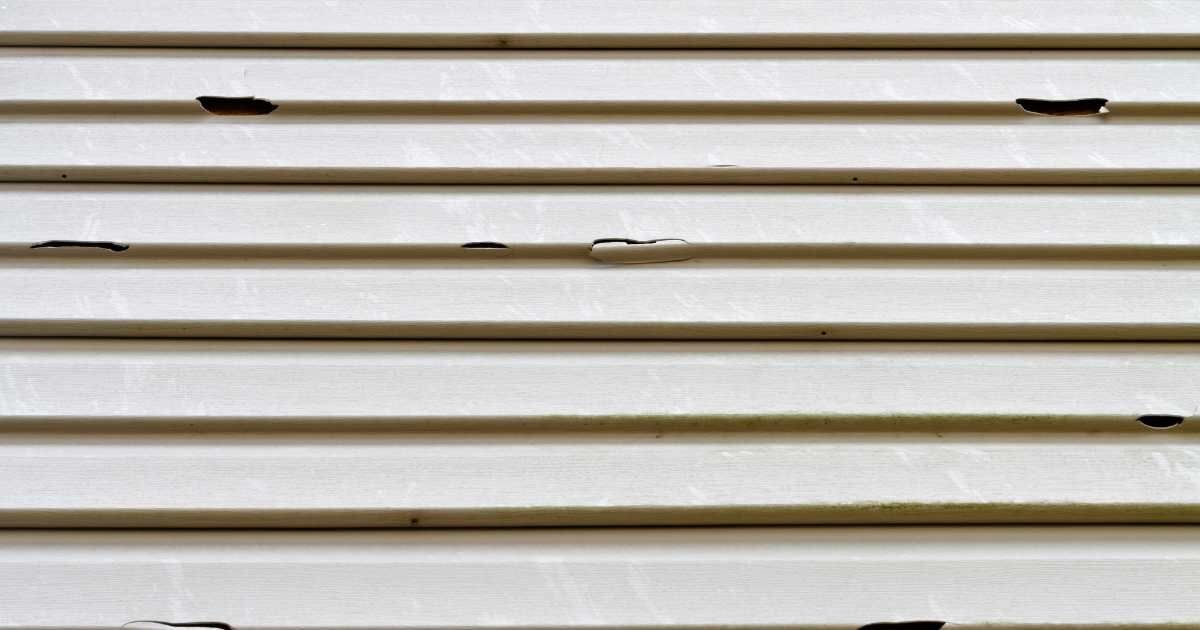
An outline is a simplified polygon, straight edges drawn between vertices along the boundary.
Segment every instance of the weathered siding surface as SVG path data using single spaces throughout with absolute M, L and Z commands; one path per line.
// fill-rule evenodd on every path
M 980 628 L 1002 618 L 1008 627 L 1030 627 L 1157 628 L 1194 627 L 1196 590 L 1200 587 L 1200 531 L 1193 527 L 1093 527 L 747 528 L 382 532 L 25 532 L 0 535 L 6 571 L 0 577 L 8 596 L 6 614 L 9 627 L 109 628 L 141 617 L 206 621 L 218 614 L 245 627 L 294 629 L 497 627 L 570 628 L 684 627 L 857 628 L 863 620 L 956 619 L 948 628 Z M 161 626 L 136 624 L 138 629 L 153 630 Z
M 1186 1 L 721 1 L 397 2 L 0 0 L 0 566 L 0 630 L 111 630 L 136 620 L 224 623 L 236 629 L 745 627 L 852 628 L 884 621 L 948 621 L 955 627 L 1200 628 L 1200 126 L 1200 4 Z
M 145 0 L 112 0 L 101 5 L 87 0 L 6 0 L 0 24 L 0 43 L 47 45 L 138 45 L 336 47 L 611 47 L 615 48 L 800 47 L 943 47 L 1192 48 L 1200 41 L 1200 8 L 1188 0 L 1127 1 L 1123 0 L 894 0 L 884 3 L 871 0 L 497 0 L 481 3 L 465 0 L 368 0 L 346 1 L 271 0 L 237 3 L 220 0 L 176 0 L 168 4 Z

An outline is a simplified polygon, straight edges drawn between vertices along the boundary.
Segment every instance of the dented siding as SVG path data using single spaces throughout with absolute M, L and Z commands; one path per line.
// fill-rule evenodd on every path
M 1200 6 L 1186 1 L 780 1 L 210 2 L 0 1 L 0 473 L 0 629 L 327 628 L 769 627 L 922 630 L 950 627 L 1200 627 L 1200 187 Z

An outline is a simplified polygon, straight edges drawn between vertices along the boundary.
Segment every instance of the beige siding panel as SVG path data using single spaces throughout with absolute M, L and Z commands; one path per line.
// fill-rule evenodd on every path
M 499 242 L 510 247 L 509 257 L 536 256 L 583 257 L 597 238 L 683 238 L 705 255 L 814 256 L 945 254 L 958 257 L 1016 254 L 1084 258 L 1186 255 L 1200 246 L 1200 192 L 1190 187 L 715 187 L 641 187 L 325 186 L 38 184 L 0 184 L 0 253 L 24 256 L 31 245 L 52 240 L 113 241 L 131 246 L 122 256 L 234 253 L 261 256 L 275 252 L 301 255 L 478 256 L 487 252 L 460 250 L 466 242 Z
M 0 291 L 9 297 L 0 317 L 0 335 L 216 336 L 257 337 L 384 337 L 848 339 L 1200 340 L 1200 265 L 1193 261 L 932 260 L 695 258 L 687 261 L 646 265 L 607 264 L 587 257 L 509 260 L 485 253 L 468 261 L 456 250 L 454 258 L 275 258 L 135 257 L 103 250 L 39 248 L 0 260 Z
M 331 429 L 356 423 L 442 427 L 463 423 L 568 427 L 608 423 L 702 422 L 718 427 L 752 423 L 812 424 L 869 421 L 905 426 L 945 422 L 1035 422 L 1042 429 L 1079 422 L 1091 427 L 1137 427 L 1134 418 L 1144 414 L 1194 415 L 1200 407 L 1200 351 L 1194 343 L 1137 344 L 733 342 L 442 342 L 142 340 L 66 340 L 0 339 L 0 358 L 7 378 L 0 381 L 0 417 L 6 425 L 35 423 L 86 426 L 113 422 L 251 426 L 259 423 L 308 424 Z
M 886 3 L 869 0 L 555 0 L 547 3 L 516 0 L 357 0 L 353 2 L 310 2 L 303 0 L 259 0 L 247 3 L 176 0 L 167 4 L 145 0 L 114 0 L 100 4 L 86 0 L 7 0 L 0 8 L 0 44 L 93 45 L 465 47 L 819 47 L 1195 47 L 1200 26 L 1200 8 L 1188 0 L 1133 2 L 1126 0 L 892 0 Z
M 1200 128 L 1191 125 L 1139 124 L 1106 125 L 1094 119 L 1029 118 L 1031 124 L 1001 125 L 982 122 L 946 124 L 904 120 L 834 124 L 817 120 L 696 119 L 563 121 L 510 119 L 499 121 L 385 120 L 364 124 L 343 121 L 274 122 L 269 115 L 249 122 L 215 118 L 207 122 L 11 120 L 0 125 L 0 180 L 155 182 L 160 181 L 403 183 L 847 183 L 1171 184 L 1200 184 Z
M 1175 527 L 925 528 L 819 528 L 417 532 L 125 533 L 7 532 L 0 534 L 0 590 L 7 606 L 0 627 L 16 630 L 101 630 L 139 619 L 224 622 L 240 630 L 359 628 L 523 628 L 736 627 L 852 630 L 872 621 L 949 620 L 949 628 L 1186 628 L 1200 624 L 1200 529 Z
M 939 112 L 983 111 L 1021 116 L 1016 98 L 1063 99 L 1107 97 L 1115 117 L 1152 107 L 1193 109 L 1200 106 L 1200 52 L 895 51 L 884 54 L 865 51 L 676 52 L 516 51 L 258 51 L 0 48 L 0 107 L 36 113 L 68 108 L 101 113 L 105 107 L 136 106 L 143 113 L 155 110 L 202 113 L 197 96 L 258 96 L 281 106 L 272 116 L 301 112 L 412 110 L 425 113 L 440 105 L 489 107 L 542 105 L 559 112 L 634 104 L 708 107 L 742 105 L 788 107 L 788 111 L 923 108 Z
M 997 430 L 978 434 L 948 425 L 939 431 L 855 432 L 829 426 L 823 431 L 743 431 L 722 433 L 644 426 L 637 430 L 562 432 L 547 431 L 244 433 L 64 433 L 61 427 L 40 434 L 0 434 L 0 527 L 411 527 L 549 525 L 660 525 L 963 522 L 1200 522 L 1200 430 L 1189 430 L 1198 417 L 1173 430 L 1152 431 L 1130 421 L 1109 423 L 1114 432 L 1061 432 L 1047 419 L 1048 432 L 980 418 L 976 425 Z
M 1087 338 L 1178 339 L 1195 337 L 1197 211 L 1190 188 L 1078 189 L 910 188 L 490 188 L 121 186 L 9 184 L 0 193 L 17 210 L 0 218 L 5 237 L 0 283 L 12 297 L 0 325 L 9 334 L 424 336 L 556 336 L 805 338 Z M 687 239 L 692 261 L 643 267 L 606 265 L 587 256 L 592 240 L 611 237 Z M 130 246 L 125 252 L 52 248 L 30 250 L 31 245 L 56 240 L 108 241 Z M 469 242 L 502 242 L 507 250 L 463 250 Z

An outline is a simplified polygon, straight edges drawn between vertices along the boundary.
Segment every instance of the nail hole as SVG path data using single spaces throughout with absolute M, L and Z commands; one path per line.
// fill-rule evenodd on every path
M 30 249 L 71 247 L 80 248 L 93 248 L 102 249 L 115 252 L 123 252 L 129 249 L 130 246 L 126 244 L 104 241 L 83 241 L 61 240 L 51 240 L 33 244 Z
M 1015 102 L 1026 113 L 1051 116 L 1083 116 L 1098 115 L 1108 113 L 1106 106 L 1108 99 L 1100 98 L 1091 98 L 1068 100 L 1051 100 L 1020 98 Z
M 1136 420 L 1141 424 L 1149 428 L 1159 430 L 1175 428 L 1181 425 L 1184 421 L 1184 417 L 1176 415 L 1143 415 Z
M 267 100 L 253 97 L 229 97 L 199 96 L 197 100 L 206 112 L 217 115 L 266 115 L 276 110 L 278 106 Z
M 59 176 L 63 179 L 64 179 L 68 178 L 68 175 L 66 174 L 62 174 Z
M 508 246 L 502 243 L 487 241 L 481 241 L 479 242 L 469 242 L 462 245 L 461 247 L 465 249 L 508 249 Z
M 871 623 L 860 627 L 859 630 L 941 630 L 947 623 L 943 621 L 910 621 L 906 622 L 891 622 Z

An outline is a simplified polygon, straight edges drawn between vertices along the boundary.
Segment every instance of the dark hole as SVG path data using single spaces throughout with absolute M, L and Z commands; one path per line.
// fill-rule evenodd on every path
M 278 106 L 267 100 L 250 97 L 225 97 L 201 96 L 197 99 L 205 111 L 217 115 L 266 115 L 276 110 Z
M 137 623 L 152 623 L 177 628 L 211 628 L 215 630 L 234 630 L 231 625 L 223 622 L 211 621 L 183 622 L 171 622 L 156 620 L 136 620 L 125 623 L 122 627 Z
M 593 246 L 605 243 L 623 243 L 633 245 L 652 244 L 658 241 L 654 240 L 642 241 L 626 238 L 602 238 L 593 240 Z
M 1168 429 L 1180 426 L 1184 422 L 1184 417 L 1175 415 L 1143 415 L 1137 419 L 1138 422 L 1147 427 L 1154 429 Z
M 103 241 L 83 241 L 61 240 L 51 240 L 33 244 L 31 249 L 46 248 L 75 247 L 80 248 L 92 248 L 103 249 L 115 252 L 123 252 L 129 249 L 130 246 L 126 244 Z
M 910 621 L 906 622 L 885 622 L 868 624 L 860 627 L 859 630 L 941 630 L 947 623 L 943 621 Z
M 1068 100 L 1048 100 L 1020 98 L 1015 101 L 1025 112 L 1034 114 L 1054 116 L 1085 116 L 1105 113 L 1105 106 L 1109 99 L 1099 98 L 1091 98 Z
M 483 241 L 479 242 L 469 242 L 462 245 L 461 247 L 465 249 L 508 249 L 507 245 L 498 242 Z

